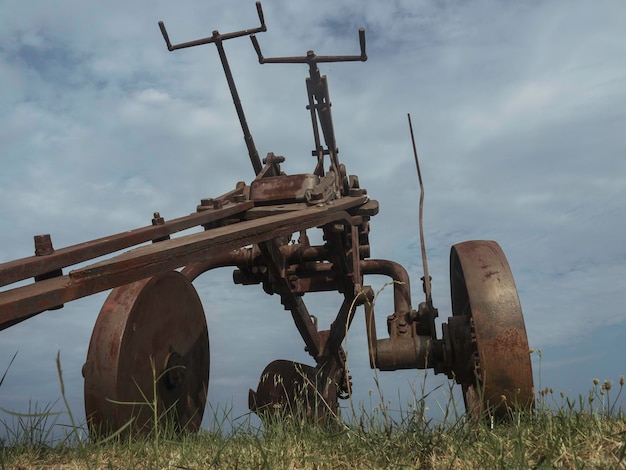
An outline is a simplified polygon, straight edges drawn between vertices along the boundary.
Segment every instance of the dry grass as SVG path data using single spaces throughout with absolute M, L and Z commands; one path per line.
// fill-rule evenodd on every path
M 549 389 L 539 392 L 536 411 L 514 412 L 506 423 L 494 424 L 486 420 L 473 421 L 451 412 L 446 419 L 437 421 L 427 417 L 423 406 L 403 412 L 394 421 L 381 405 L 369 413 L 362 408 L 351 420 L 339 421 L 333 426 L 319 426 L 287 416 L 277 417 L 260 429 L 252 425 L 250 420 L 237 424 L 233 431 L 223 432 L 220 428 L 229 417 L 216 417 L 217 429 L 190 436 L 174 436 L 161 429 L 157 446 L 154 436 L 91 442 L 61 440 L 52 446 L 40 441 L 7 442 L 0 454 L 1 467 L 15 469 L 45 468 L 50 469 L 118 469 L 295 468 L 313 469 L 396 468 L 466 469 L 477 468 L 626 468 L 626 418 L 621 410 L 609 409 L 616 402 L 599 400 L 606 397 L 606 390 L 597 383 L 587 396 L 572 401 L 563 396 L 555 398 Z
M 3 419 L 4 437 L 0 442 L 0 469 L 122 469 L 293 468 L 312 469 L 411 468 L 448 469 L 489 468 L 626 468 L 626 415 L 617 406 L 624 384 L 622 377 L 614 387 L 611 382 L 594 380 L 589 394 L 573 400 L 548 388 L 538 391 L 535 410 L 513 410 L 507 422 L 494 423 L 487 419 L 469 420 L 456 402 L 450 385 L 439 419 L 426 412 L 426 380 L 420 390 L 414 390 L 414 402 L 404 410 L 390 410 L 390 403 L 379 393 L 380 404 L 368 408 L 350 403 L 344 411 L 345 419 L 323 426 L 290 415 L 274 416 L 258 428 L 249 418 L 233 423 L 228 411 L 212 412 L 212 430 L 204 430 L 197 435 L 176 435 L 167 427 L 153 427 L 148 435 L 134 436 L 130 433 L 106 439 L 86 438 L 85 425 L 75 425 L 64 395 L 60 361 L 58 367 L 63 400 L 72 425 L 60 433 L 53 433 L 59 412 L 53 412 L 50 405 L 38 411 L 36 403 L 25 414 L 9 413 L 10 420 Z
M 271 425 L 265 432 L 249 429 L 226 435 L 204 432 L 197 436 L 161 441 L 157 455 L 151 442 L 140 440 L 44 449 L 3 449 L 4 468 L 26 469 L 35 468 L 81 469 L 172 468 L 334 468 L 442 468 L 456 469 L 479 468 L 625 468 L 626 422 L 623 417 L 599 417 L 575 413 L 567 416 L 544 416 L 493 427 L 476 423 L 459 423 L 455 426 L 434 428 L 429 430 L 398 429 L 391 433 L 372 431 L 365 433 L 351 426 L 335 432 L 309 425 L 287 423 Z

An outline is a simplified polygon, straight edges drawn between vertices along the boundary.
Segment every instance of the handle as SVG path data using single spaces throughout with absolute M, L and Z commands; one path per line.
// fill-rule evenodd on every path
M 242 30 L 224 34 L 220 34 L 218 31 L 214 31 L 212 36 L 188 42 L 172 45 L 169 38 L 166 28 L 163 21 L 159 21 L 158 24 L 169 51 L 171 51 L 211 43 L 248 35 L 248 36 L 253 35 L 259 32 L 264 32 L 268 29 L 265 24 L 264 17 L 262 9 L 261 2 L 255 2 L 260 23 L 260 26 L 256 28 Z
M 319 63 L 330 62 L 367 61 L 366 47 L 365 30 L 363 27 L 358 30 L 359 35 L 360 55 L 354 55 L 344 56 L 340 55 L 332 56 L 317 56 L 313 51 L 309 51 L 306 56 L 281 57 L 265 58 L 262 54 L 259 43 L 254 34 L 249 35 L 258 57 L 259 63 L 306 63 L 310 65 Z

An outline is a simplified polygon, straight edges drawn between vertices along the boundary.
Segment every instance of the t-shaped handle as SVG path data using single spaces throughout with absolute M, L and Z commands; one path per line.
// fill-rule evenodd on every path
M 359 31 L 360 55 L 351 55 L 343 56 L 339 55 L 335 56 L 318 56 L 313 53 L 313 51 L 308 51 L 306 56 L 285 57 L 265 58 L 262 54 L 259 43 L 254 34 L 250 34 L 250 38 L 257 53 L 259 62 L 260 64 L 269 63 L 304 63 L 313 64 L 327 62 L 366 61 L 367 59 L 366 48 L 365 29 L 360 27 Z
M 202 45 L 248 35 L 252 35 L 260 32 L 264 32 L 267 30 L 262 9 L 261 2 L 256 2 L 256 7 L 260 22 L 260 27 L 233 32 L 224 34 L 220 34 L 218 31 L 214 31 L 212 36 L 205 38 L 178 44 L 172 45 L 163 21 L 159 21 L 158 24 L 169 51 Z
M 207 44 L 214 43 L 217 48 L 234 104 L 241 125 L 249 155 L 252 164 L 256 175 L 260 173 L 262 168 L 262 164 L 249 129 L 230 68 L 223 45 L 223 41 L 243 36 L 252 35 L 259 32 L 264 32 L 267 30 L 264 19 L 262 8 L 260 2 L 256 2 L 256 7 L 260 22 L 260 27 L 233 32 L 225 34 L 220 34 L 218 30 L 213 31 L 212 36 L 205 38 L 183 43 L 172 45 L 163 22 L 161 20 L 158 24 L 169 51 Z

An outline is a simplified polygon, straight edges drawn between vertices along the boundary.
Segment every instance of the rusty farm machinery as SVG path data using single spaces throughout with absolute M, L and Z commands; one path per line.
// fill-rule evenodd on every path
M 370 365 L 380 370 L 430 369 L 454 379 L 461 387 L 468 414 L 505 415 L 513 406 L 532 407 L 533 380 L 525 327 L 518 295 L 506 257 L 497 242 L 476 240 L 455 244 L 450 251 L 451 313 L 438 336 L 434 323 L 439 311 L 433 306 L 421 226 L 424 301 L 413 307 L 408 272 L 397 262 L 370 258 L 370 219 L 378 213 L 379 205 L 339 161 L 326 76 L 320 74 L 319 63 L 366 60 L 365 31 L 359 29 L 360 55 L 320 56 L 309 50 L 304 56 L 264 58 L 256 34 L 266 30 L 261 4 L 257 3 L 260 27 L 224 34 L 214 31 L 210 37 L 173 45 L 162 21 L 159 25 L 169 51 L 205 44 L 216 45 L 244 135 L 255 177 L 250 184 L 241 182 L 224 195 L 202 199 L 194 213 L 166 221 L 156 212 L 151 225 L 55 250 L 49 234 L 34 236 L 36 255 L 0 264 L 0 330 L 71 301 L 99 292 L 111 290 L 96 320 L 83 370 L 85 411 L 90 429 L 112 432 L 132 421 L 139 427 L 150 424 L 153 410 L 129 405 L 150 396 L 163 414 L 167 410 L 180 430 L 197 431 L 201 425 L 209 384 L 209 335 L 203 307 L 192 282 L 203 273 L 216 267 L 232 267 L 234 284 L 260 285 L 267 294 L 276 294 L 291 316 L 314 365 L 281 360 L 268 364 L 256 389 L 249 392 L 249 408 L 258 414 L 287 409 L 299 399 L 307 416 L 322 418 L 338 414 L 339 400 L 352 392 L 342 343 L 358 309 L 364 309 Z M 261 64 L 283 63 L 308 65 L 306 88 L 313 131 L 315 168 L 312 173 L 290 175 L 282 171 L 286 158 L 270 153 L 260 159 L 247 124 L 223 45 L 224 41 L 249 35 Z M 372 291 L 364 279 L 373 274 L 388 276 L 393 282 L 394 312 L 386 318 L 388 338 L 377 338 Z M 341 299 L 337 314 L 325 330 L 303 302 L 307 292 L 338 291 Z M 323 244 L 310 244 L 309 232 L 321 230 Z M 172 234 L 194 227 L 203 227 L 203 231 L 171 238 Z M 111 257 L 82 267 L 75 265 L 107 255 Z

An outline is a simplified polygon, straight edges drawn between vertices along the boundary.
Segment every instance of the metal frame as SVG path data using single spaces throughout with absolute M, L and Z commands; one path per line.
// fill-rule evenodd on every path
M 44 311 L 62 307 L 64 303 L 178 268 L 191 281 L 207 270 L 220 266 L 234 266 L 233 280 L 237 285 L 261 284 L 267 294 L 277 294 L 286 310 L 290 311 L 295 325 L 318 369 L 337 382 L 337 390 L 330 395 L 344 395 L 350 390 L 341 343 L 354 317 L 356 307 L 364 304 L 371 366 L 383 370 L 430 367 L 453 378 L 462 371 L 464 381 L 474 381 L 473 373 L 464 369 L 466 356 L 473 354 L 469 324 L 456 317 L 450 327 L 444 326 L 444 338 L 437 339 L 434 323 L 438 313 L 430 297 L 430 277 L 423 277 L 426 300 L 415 309 L 411 306 L 410 281 L 405 269 L 393 261 L 370 259 L 369 220 L 378 213 L 378 205 L 359 184 L 359 178 L 349 174 L 339 160 L 331 113 L 331 105 L 326 77 L 320 74 L 318 63 L 367 60 L 364 29 L 359 30 L 360 54 L 349 56 L 318 56 L 311 50 L 305 56 L 264 58 L 255 34 L 266 30 L 261 4 L 257 3 L 260 27 L 224 34 L 214 31 L 211 37 L 173 45 L 162 21 L 159 25 L 169 51 L 210 43 L 217 47 L 256 177 L 250 184 L 238 183 L 232 191 L 217 197 L 202 199 L 195 213 L 168 221 L 155 212 L 152 225 L 55 250 L 49 235 L 35 235 L 35 256 L 0 264 L 0 286 L 10 286 L 0 293 L 0 329 L 5 329 Z M 281 168 L 284 158 L 270 153 L 261 162 L 248 127 L 223 46 L 223 41 L 249 35 L 261 64 L 274 63 L 307 64 L 310 69 L 306 84 L 314 138 L 316 165 L 311 174 L 286 175 Z M 364 275 L 384 274 L 394 280 L 394 312 L 386 319 L 389 338 L 377 339 L 372 300 L 372 289 L 364 285 Z M 317 319 L 309 313 L 303 298 L 307 292 L 337 291 L 344 297 L 335 319 L 326 330 L 319 330 Z M 324 245 L 310 246 L 307 230 L 315 228 L 323 231 Z M 63 271 L 77 264 L 130 248 L 134 249 L 87 266 Z M 194 227 L 203 227 L 203 232 L 171 238 L 173 234 Z M 12 284 L 34 277 L 34 283 L 11 288 Z M 462 345 L 455 345 L 454 338 L 462 340 Z

